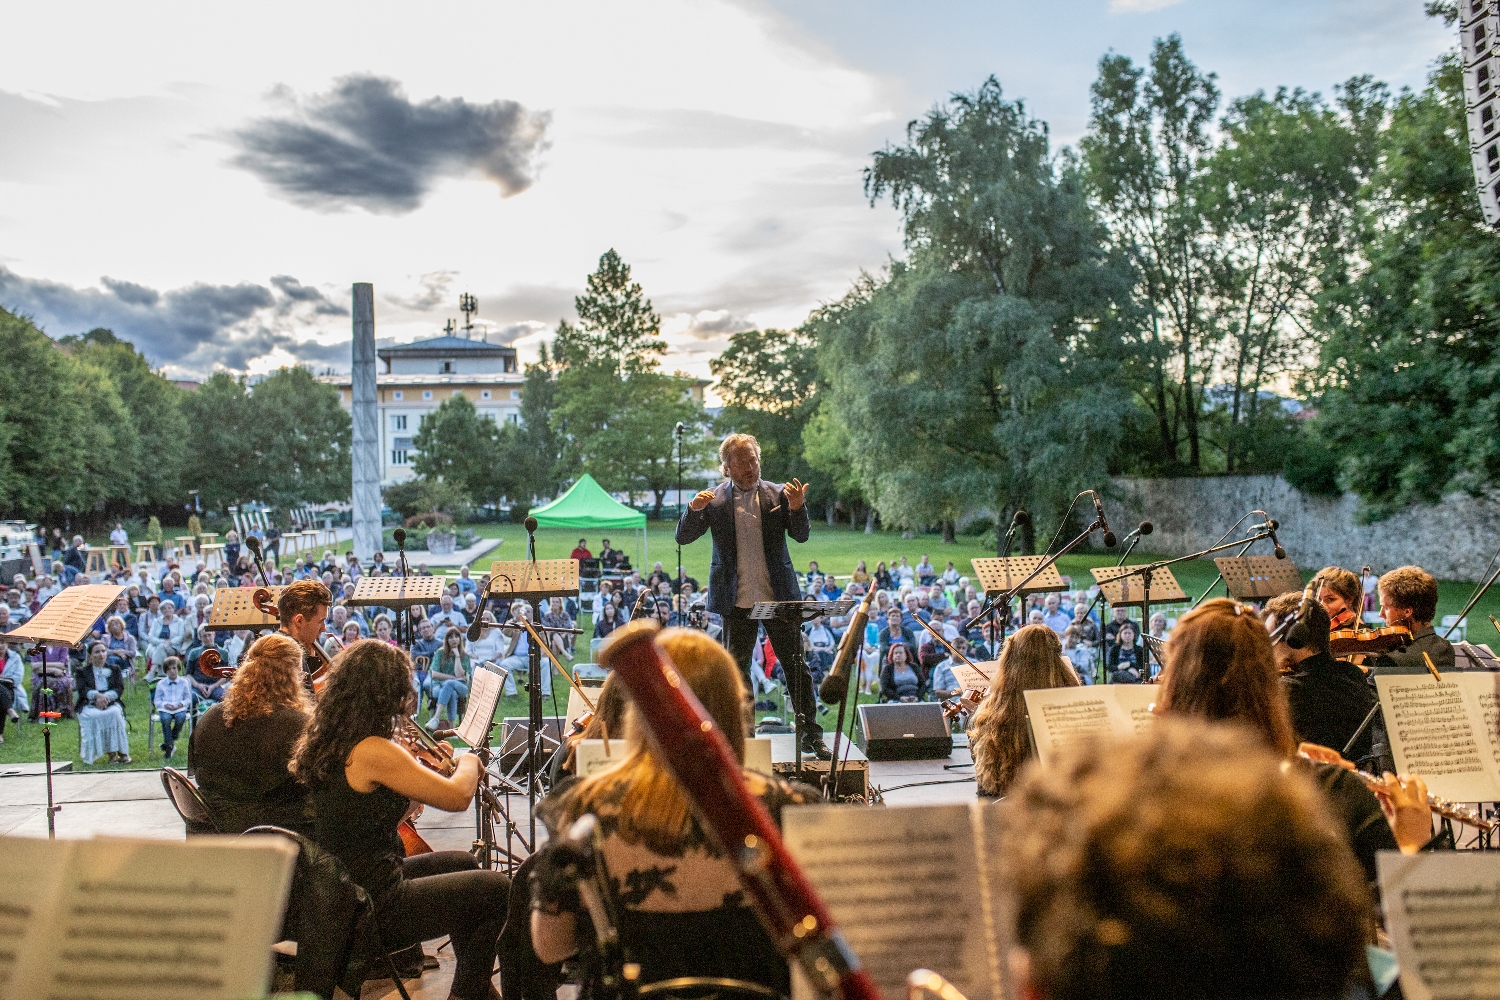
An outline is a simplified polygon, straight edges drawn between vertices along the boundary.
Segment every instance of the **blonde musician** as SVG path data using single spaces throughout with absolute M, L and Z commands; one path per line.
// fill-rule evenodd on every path
M 638 986 L 684 976 L 720 977 L 757 983 L 782 996 L 790 996 L 789 969 L 746 901 L 735 864 L 701 827 L 684 791 L 661 762 L 633 712 L 627 719 L 625 757 L 619 764 L 581 780 L 545 803 L 544 815 L 551 834 L 547 848 L 537 854 L 532 879 L 531 938 L 537 957 L 550 965 L 577 952 L 581 934 L 593 933 L 581 924 L 577 877 L 562 835 L 584 814 L 594 815 L 602 835 L 600 850 L 619 894 L 621 942 L 640 967 Z M 657 639 L 688 686 L 723 731 L 736 757 L 743 762 L 745 739 L 745 687 L 734 659 L 723 646 L 699 630 L 668 628 Z M 817 792 L 746 770 L 743 778 L 777 820 L 784 805 L 817 800 Z
M 458 962 L 450 994 L 460 1000 L 491 1000 L 499 995 L 491 982 L 498 936 L 505 922 L 510 878 L 496 871 L 481 870 L 468 852 L 442 851 L 406 857 L 397 828 L 414 802 L 457 813 L 470 805 L 479 781 L 478 757 L 465 753 L 449 778 L 422 765 L 407 749 L 392 740 L 397 720 L 408 720 L 417 705 L 407 653 L 375 638 L 352 643 L 335 660 L 306 733 L 297 748 L 291 769 L 311 790 L 316 815 L 314 836 L 319 845 L 340 858 L 352 878 L 373 899 L 385 948 L 395 951 L 448 934 Z
M 1079 686 L 1080 680 L 1065 658 L 1057 635 L 1048 625 L 1029 625 L 1020 629 L 1007 641 L 990 688 L 968 727 L 969 743 L 974 761 L 978 794 L 983 797 L 997 797 L 1005 795 L 1020 769 L 1034 755 L 1024 691 Z
M 1432 625 L 1436 615 L 1439 594 L 1436 579 L 1417 566 L 1404 566 L 1381 575 L 1377 586 L 1380 602 L 1380 612 L 1387 625 L 1408 627 L 1412 634 L 1412 641 L 1403 651 L 1385 654 L 1396 665 L 1423 669 L 1427 665 L 1422 653 L 1428 654 L 1439 673 L 1455 666 L 1455 654 L 1451 644 L 1435 632 Z

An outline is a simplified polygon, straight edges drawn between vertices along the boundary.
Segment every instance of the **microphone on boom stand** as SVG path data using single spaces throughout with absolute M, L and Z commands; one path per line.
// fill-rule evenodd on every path
M 263 585 L 269 588 L 270 583 L 262 562 L 262 551 L 260 539 L 252 535 L 246 535 L 245 545 L 250 552 L 257 568 L 260 573 Z
M 1263 531 L 1267 532 L 1273 543 L 1275 558 L 1279 560 L 1286 558 L 1286 551 L 1279 541 L 1276 534 L 1280 524 L 1277 520 L 1268 517 L 1266 522 L 1251 529 L 1251 534 Z
M 410 608 L 395 608 L 398 627 L 398 643 L 409 649 L 412 642 L 413 630 L 410 619 Z M 403 582 L 402 586 L 404 591 L 405 582 L 409 575 L 404 550 L 404 545 L 406 538 L 406 532 L 403 526 L 397 526 L 393 531 L 393 540 L 397 546 L 398 554 L 397 567 Z
M 1153 532 L 1154 526 L 1150 520 L 1141 521 L 1137 528 L 1128 533 L 1126 537 L 1127 543 L 1117 565 L 1122 566 L 1141 538 Z
M 1103 541 L 1106 548 L 1113 548 L 1117 542 L 1116 536 L 1109 528 L 1099 495 L 1096 491 L 1089 490 L 1096 510 L 1097 520 L 1103 531 Z

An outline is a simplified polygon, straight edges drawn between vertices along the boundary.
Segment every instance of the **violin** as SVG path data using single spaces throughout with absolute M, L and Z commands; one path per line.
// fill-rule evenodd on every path
M 333 663 L 317 643 L 304 645 L 304 649 L 318 664 L 310 676 L 314 694 L 319 694 L 326 683 Z M 276 621 L 280 621 L 279 609 L 273 601 L 270 590 L 266 588 L 256 588 L 251 595 L 251 602 L 255 609 Z
M 1330 632 L 1330 654 L 1335 657 L 1365 654 L 1376 654 L 1404 648 L 1412 642 L 1412 632 L 1407 626 L 1395 625 L 1377 629 L 1359 630 L 1351 628 Z
M 409 718 L 401 718 L 396 722 L 391 739 L 412 754 L 420 764 L 446 777 L 453 775 L 457 765 L 451 748 L 435 739 Z M 397 829 L 407 857 L 430 853 L 434 850 L 419 833 L 409 816 L 402 819 Z
M 989 688 L 976 688 L 961 692 L 957 697 L 941 703 L 944 718 L 951 721 L 962 713 L 971 712 L 977 709 L 988 693 Z
M 218 649 L 211 646 L 204 649 L 200 654 L 197 662 L 199 671 L 205 675 L 217 679 L 224 679 L 232 677 L 236 671 L 236 667 L 223 665 L 223 658 Z

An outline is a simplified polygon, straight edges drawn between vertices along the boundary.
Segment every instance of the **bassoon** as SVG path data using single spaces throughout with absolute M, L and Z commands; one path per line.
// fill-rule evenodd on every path
M 599 651 L 599 664 L 614 670 L 625 686 L 659 756 L 688 796 L 701 823 L 734 863 L 751 904 L 780 952 L 801 966 L 814 988 L 823 995 L 840 994 L 843 1000 L 881 1000 L 877 988 L 844 939 L 819 896 L 785 846 L 778 829 L 763 803 L 749 791 L 728 741 L 655 640 L 660 627 L 654 620 L 639 620 L 616 629 Z

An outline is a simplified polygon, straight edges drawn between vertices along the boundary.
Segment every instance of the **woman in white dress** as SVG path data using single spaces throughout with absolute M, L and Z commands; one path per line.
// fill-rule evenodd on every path
M 80 730 L 80 758 L 89 765 L 106 753 L 112 763 L 130 763 L 126 721 L 121 701 L 124 689 L 123 672 L 107 664 L 107 647 L 101 640 L 90 645 L 88 661 L 77 673 L 76 688 L 80 693 L 77 713 Z

